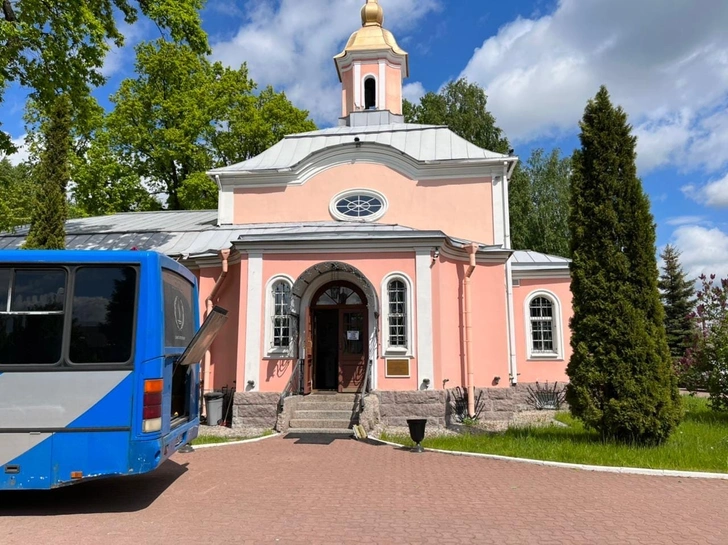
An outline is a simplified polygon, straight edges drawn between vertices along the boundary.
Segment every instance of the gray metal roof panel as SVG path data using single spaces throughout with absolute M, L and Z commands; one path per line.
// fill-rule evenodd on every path
M 513 253 L 513 266 L 517 268 L 568 268 L 571 259 L 528 250 L 518 250 Z
M 317 151 L 353 141 L 353 137 L 359 137 L 362 142 L 371 142 L 390 146 L 419 161 L 472 160 L 483 160 L 503 158 L 508 156 L 477 147 L 456 135 L 445 126 L 406 124 L 386 125 L 343 127 L 337 127 L 287 136 L 272 147 L 255 157 L 233 165 L 211 170 L 209 174 L 216 174 L 285 169 L 293 167 Z

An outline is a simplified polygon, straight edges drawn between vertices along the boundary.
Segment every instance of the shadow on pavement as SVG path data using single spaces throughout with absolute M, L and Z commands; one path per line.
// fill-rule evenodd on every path
M 140 511 L 148 507 L 182 475 L 187 471 L 187 463 L 180 464 L 168 459 L 160 468 L 147 474 L 134 476 L 106 478 L 81 483 L 51 490 L 24 490 L 0 492 L 0 516 L 50 516 L 54 515 L 116 513 Z
M 329 445 L 336 440 L 351 440 L 354 438 L 350 435 L 344 434 L 294 433 L 289 433 L 284 436 L 284 439 L 295 439 L 295 444 Z

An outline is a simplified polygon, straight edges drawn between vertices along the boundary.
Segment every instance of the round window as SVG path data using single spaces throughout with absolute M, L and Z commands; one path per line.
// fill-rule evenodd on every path
M 386 198 L 382 195 L 376 192 L 368 190 L 352 190 L 338 195 L 332 199 L 330 210 L 333 216 L 338 219 L 346 221 L 373 221 L 381 217 L 386 212 L 387 204 Z

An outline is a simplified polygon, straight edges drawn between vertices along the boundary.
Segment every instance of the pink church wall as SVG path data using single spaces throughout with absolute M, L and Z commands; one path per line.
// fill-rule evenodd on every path
M 385 69 L 386 77 L 386 94 L 387 98 L 386 109 L 390 110 L 393 114 L 400 115 L 402 114 L 402 72 L 400 68 L 395 68 L 387 65 Z
M 236 379 L 238 350 L 240 345 L 244 343 L 244 326 L 243 330 L 243 343 L 239 342 L 241 310 L 245 313 L 245 306 L 241 305 L 239 298 L 241 275 L 240 263 L 229 266 L 228 272 L 217 299 L 214 303 L 228 310 L 228 320 L 211 347 L 211 363 L 209 373 L 209 384 L 204 386 L 204 390 L 218 389 L 224 386 L 231 386 Z M 205 316 L 205 300 L 212 290 L 221 272 L 221 267 L 210 267 L 196 271 L 200 287 L 200 303 L 201 323 Z
M 492 386 L 494 376 L 501 376 L 500 386 L 508 386 L 508 355 L 505 294 L 505 267 L 501 264 L 478 264 L 471 277 L 472 314 L 472 364 L 475 386 L 480 387 Z M 444 379 L 448 379 L 445 388 L 464 387 L 466 383 L 466 370 L 464 348 L 464 321 L 463 317 L 464 301 L 463 281 L 467 263 L 463 261 L 454 261 L 441 257 L 433 271 L 433 317 L 435 364 L 435 388 L 442 389 Z
M 472 240 L 487 244 L 493 244 L 491 178 L 462 180 L 458 179 L 422 182 L 412 180 L 384 165 L 360 163 L 335 166 L 313 177 L 301 186 L 249 188 L 236 189 L 234 200 L 234 223 L 266 223 L 300 221 L 333 221 L 329 209 L 330 200 L 337 194 L 348 189 L 363 188 L 381 191 L 389 201 L 389 210 L 378 222 L 389 224 L 397 224 L 423 230 L 441 230 L 451 236 Z
M 329 252 L 318 254 L 264 254 L 263 271 L 263 283 L 264 289 L 272 277 L 283 274 L 289 276 L 294 280 L 309 267 L 325 261 L 340 261 L 351 265 L 361 271 L 373 285 L 382 304 L 381 284 L 384 277 L 394 272 L 405 273 L 413 282 L 413 300 L 415 300 L 416 281 L 414 252 L 392 253 L 355 253 L 335 254 Z M 281 392 L 290 377 L 293 362 L 289 359 L 278 359 L 265 357 L 267 350 L 265 343 L 265 330 L 261 331 L 260 348 L 263 356 L 260 367 L 259 390 L 266 392 Z M 410 378 L 385 378 L 385 359 L 382 354 L 383 340 L 383 326 L 380 315 L 378 350 L 379 357 L 377 363 L 378 388 L 384 390 L 414 390 L 417 386 L 417 361 L 414 357 L 410 362 Z M 261 310 L 261 324 L 267 326 L 264 304 Z M 303 331 L 305 316 L 301 315 L 301 334 Z
M 516 352 L 519 383 L 552 381 L 567 382 L 566 368 L 571 354 L 569 321 L 573 314 L 569 278 L 563 279 L 525 279 L 520 281 L 520 286 L 514 287 L 514 313 L 516 337 Z M 563 358 L 547 359 L 528 359 L 527 346 L 529 333 L 525 303 L 530 294 L 540 290 L 545 290 L 557 296 L 560 302 L 561 310 L 560 322 L 556 326 L 561 328 L 561 333 L 558 337 L 563 340 Z

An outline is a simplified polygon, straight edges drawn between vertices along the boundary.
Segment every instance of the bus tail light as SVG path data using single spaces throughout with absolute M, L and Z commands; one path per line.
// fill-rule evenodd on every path
M 162 395 L 164 383 L 162 379 L 151 379 L 144 382 L 143 416 L 142 429 L 144 433 L 160 431 L 162 427 Z

